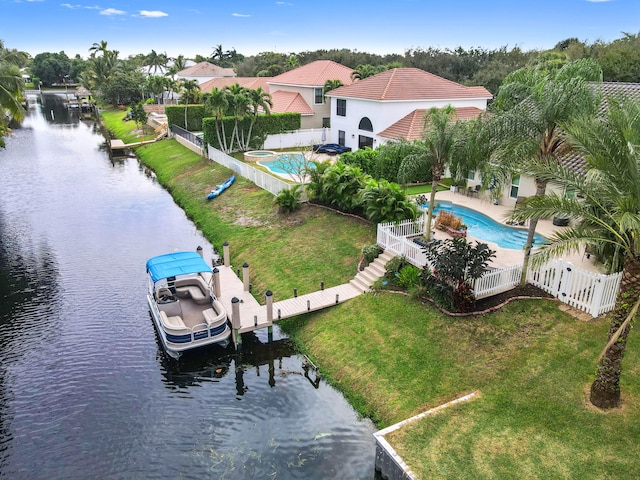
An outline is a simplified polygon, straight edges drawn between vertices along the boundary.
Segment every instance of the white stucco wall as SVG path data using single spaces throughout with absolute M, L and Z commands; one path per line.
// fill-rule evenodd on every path
M 337 98 L 330 96 L 331 117 L 331 143 L 338 143 L 338 130 L 345 130 L 345 145 L 356 151 L 358 147 L 359 134 L 374 138 L 374 148 L 381 144 L 386 143 L 389 139 L 377 136 L 377 133 L 384 130 L 416 109 L 428 109 L 434 107 L 440 108 L 451 105 L 457 108 L 468 107 L 474 107 L 484 110 L 488 101 L 484 99 L 446 99 L 434 101 L 377 101 L 346 98 L 346 116 L 342 117 L 337 115 Z M 358 129 L 360 121 L 364 117 L 368 117 L 373 127 L 373 132 L 362 131 Z

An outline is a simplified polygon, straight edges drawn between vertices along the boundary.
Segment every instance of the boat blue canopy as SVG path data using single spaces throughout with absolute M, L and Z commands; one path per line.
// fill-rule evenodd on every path
M 194 252 L 177 252 L 166 254 L 150 258 L 146 264 L 146 269 L 151 278 L 154 283 L 162 279 L 183 275 L 205 272 L 212 273 L 212 270 L 198 253 Z

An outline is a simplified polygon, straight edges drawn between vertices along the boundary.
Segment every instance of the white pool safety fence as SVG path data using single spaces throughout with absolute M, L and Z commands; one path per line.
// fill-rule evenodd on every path
M 622 274 L 622 272 L 607 275 L 590 272 L 577 268 L 569 262 L 557 259 L 535 268 L 530 268 L 527 277 L 527 281 L 556 297 L 561 301 L 590 314 L 594 317 L 604 314 L 614 308 Z M 377 244 L 388 252 L 398 256 L 403 256 L 416 267 L 423 268 L 427 265 L 427 260 L 421 246 L 410 239 L 424 233 L 424 215 L 415 221 L 407 220 L 397 224 L 391 223 L 377 224 Z M 477 299 L 488 297 L 515 288 L 520 282 L 523 265 L 520 264 L 489 271 L 474 282 L 473 289 Z

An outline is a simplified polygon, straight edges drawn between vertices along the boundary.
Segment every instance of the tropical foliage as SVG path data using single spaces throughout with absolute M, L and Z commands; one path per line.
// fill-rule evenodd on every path
M 300 208 L 301 204 L 302 186 L 299 184 L 291 187 L 291 188 L 280 191 L 273 201 L 278 207 L 278 211 L 281 213 L 290 213 L 295 211 Z
M 496 255 L 486 244 L 478 242 L 472 245 L 462 238 L 454 238 L 443 240 L 433 240 L 425 245 L 423 250 L 427 258 L 428 264 L 425 268 L 423 277 L 427 290 L 439 305 L 451 311 L 464 312 L 471 311 L 475 305 L 475 297 L 473 293 L 473 282 L 485 273 L 489 260 Z
M 640 299 L 640 188 L 640 102 L 636 100 L 608 99 L 608 108 L 604 117 L 582 117 L 563 125 L 568 141 L 584 156 L 586 163 L 586 175 L 577 173 L 557 163 L 540 161 L 534 164 L 533 171 L 541 181 L 553 183 L 564 191 L 576 192 L 571 198 L 551 193 L 530 198 L 515 208 L 514 220 L 532 220 L 559 215 L 574 219 L 575 224 L 551 237 L 550 244 L 542 246 L 536 256 L 540 260 L 583 248 L 585 244 L 606 247 L 622 259 L 623 269 L 622 282 L 609 330 L 609 343 L 598 367 L 596 378 L 591 388 L 591 403 L 602 408 L 611 408 L 620 405 L 620 372 L 631 320 L 635 317 Z
M 24 115 L 24 110 L 21 104 L 23 97 L 24 86 L 21 75 L 20 68 L 26 61 L 27 57 L 26 53 L 8 49 L 5 48 L 1 40 L 0 43 L 0 148 L 5 148 L 4 136 L 8 133 L 8 123 L 10 119 L 20 120 Z
M 496 170 L 496 176 L 501 172 L 506 176 L 524 173 L 534 176 L 536 185 L 536 196 L 544 196 L 548 180 L 541 177 L 536 177 L 530 168 L 532 164 L 545 163 L 558 164 L 572 146 L 564 141 L 561 132 L 561 125 L 583 116 L 594 116 L 600 103 L 589 81 L 602 81 L 602 73 L 600 68 L 594 61 L 580 60 L 567 64 L 556 71 L 550 73 L 530 67 L 519 70 L 509 75 L 500 89 L 493 106 L 496 115 L 492 118 L 493 132 L 497 147 L 494 152 L 494 159 L 501 164 L 502 168 Z M 529 224 L 527 240 L 524 249 L 524 265 L 521 283 L 525 284 L 527 267 L 531 253 L 537 223 L 537 219 L 532 219 Z

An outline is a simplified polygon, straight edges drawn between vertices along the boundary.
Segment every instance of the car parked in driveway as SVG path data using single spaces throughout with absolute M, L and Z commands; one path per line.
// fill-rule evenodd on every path
M 313 151 L 317 153 L 325 153 L 330 155 L 334 155 L 339 154 L 346 152 L 350 152 L 352 149 L 349 147 L 333 143 L 329 144 L 313 144 Z

